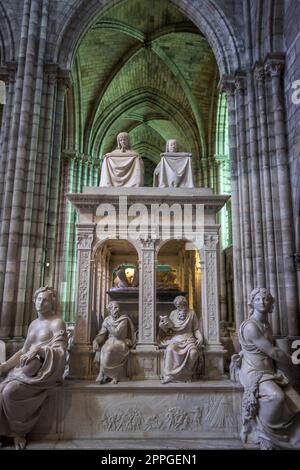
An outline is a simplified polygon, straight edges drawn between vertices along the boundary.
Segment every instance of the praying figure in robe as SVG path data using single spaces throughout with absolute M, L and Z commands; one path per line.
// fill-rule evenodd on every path
M 125 132 L 120 132 L 117 137 L 118 148 L 113 151 L 105 155 L 103 161 L 101 169 L 100 187 L 139 187 L 144 185 L 144 165 L 141 157 L 134 151 L 130 147 L 130 141 L 129 134 Z
M 68 340 L 65 325 L 57 311 L 57 299 L 56 292 L 47 286 L 38 289 L 34 295 L 34 302 L 38 317 L 29 326 L 28 333 L 23 348 L 16 353 L 9 359 L 0 365 L 0 376 L 8 374 L 0 384 L 0 436 L 13 437 L 16 449 L 24 449 L 26 445 L 26 436 L 34 427 L 40 417 L 43 405 L 49 390 L 62 383 L 66 364 Z
M 274 340 L 271 326 L 267 316 L 273 311 L 274 298 L 266 288 L 256 288 L 251 292 L 249 301 L 250 309 L 250 317 L 241 324 L 239 331 L 239 339 L 241 347 L 241 352 L 232 356 L 231 371 L 231 378 L 240 381 L 244 388 L 244 393 L 242 403 L 242 424 L 241 441 L 259 445 L 261 450 L 278 449 L 300 449 L 300 397 L 285 375 L 277 366 L 286 367 L 291 366 L 291 360 L 289 355 L 279 348 L 274 346 Z
M 134 327 L 129 317 L 120 313 L 118 302 L 113 301 L 108 304 L 109 316 L 104 319 L 102 326 L 99 332 L 93 342 L 93 348 L 96 353 L 94 362 L 99 362 L 100 366 L 100 370 L 96 379 L 96 383 L 103 384 L 110 380 L 114 384 L 127 375 L 125 370 L 130 348 L 135 344 L 135 332 Z
M 175 310 L 171 312 L 169 317 L 165 316 L 161 316 L 159 326 L 167 335 L 171 336 L 171 339 L 162 340 L 160 345 L 163 347 L 166 346 L 164 361 L 164 368 L 163 372 L 162 383 L 165 384 L 170 382 L 191 381 L 201 358 L 201 347 L 203 343 L 203 337 L 199 329 L 198 320 L 194 311 L 188 309 L 187 301 L 185 297 L 181 296 L 177 296 L 174 300 Z
M 176 139 L 169 139 L 166 144 L 166 151 L 160 155 L 161 159 L 154 172 L 153 179 L 153 187 L 184 187 L 193 188 L 194 186 L 192 167 L 192 154 L 184 152 L 179 152 L 178 144 Z

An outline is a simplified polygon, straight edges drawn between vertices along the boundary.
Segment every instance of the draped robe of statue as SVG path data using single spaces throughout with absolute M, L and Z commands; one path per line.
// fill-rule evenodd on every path
M 193 176 L 192 169 L 192 156 L 190 153 L 176 152 L 165 152 L 160 155 L 161 159 L 159 163 L 154 171 L 153 180 L 153 187 L 184 187 L 193 188 L 194 186 Z
M 44 351 L 44 358 L 41 362 L 36 358 L 26 367 L 27 373 L 25 373 L 25 368 L 19 366 L 14 368 L 9 372 L 7 377 L 0 383 L 0 435 L 11 436 L 24 436 L 29 433 L 38 421 L 42 410 L 42 406 L 49 390 L 62 383 L 62 379 L 66 364 L 67 335 L 65 329 L 55 333 L 51 339 L 40 343 L 39 345 Z M 33 371 L 36 367 L 37 372 Z
M 120 149 L 116 149 L 116 150 L 105 155 L 102 165 L 101 170 L 100 187 L 141 187 L 144 183 L 144 165 L 141 157 L 137 153 L 132 150 L 121 151 Z
M 164 361 L 164 377 L 168 377 L 175 381 L 190 380 L 194 374 L 196 365 L 199 358 L 199 350 L 196 345 L 196 339 L 194 333 L 199 328 L 197 316 L 194 311 L 189 310 L 184 320 L 180 320 L 178 317 L 178 311 L 175 310 L 170 313 L 169 319 L 173 336 L 171 339 L 166 340 L 165 344 L 167 345 Z
M 130 318 L 125 315 L 121 315 L 114 320 L 111 315 L 104 319 L 101 329 L 94 340 L 100 344 L 107 338 L 100 351 L 97 350 L 94 361 L 96 362 L 100 361 L 100 369 L 106 377 L 117 380 L 117 381 L 125 375 L 125 366 L 128 359 L 130 347 L 134 345 L 135 341 L 135 334 L 134 327 Z
M 241 324 L 239 335 L 239 339 L 242 349 L 241 355 L 242 359 L 241 368 L 239 372 L 239 378 L 245 390 L 243 401 L 243 421 L 251 423 L 251 419 L 255 421 L 254 428 L 254 439 L 269 441 L 276 447 L 286 449 L 292 448 L 296 449 L 300 449 L 300 397 L 294 389 L 288 384 L 288 380 L 280 370 L 276 370 L 273 359 L 259 349 L 253 342 L 249 341 L 245 332 L 245 326 L 251 322 L 257 327 L 260 332 L 268 341 L 273 342 L 273 337 L 271 327 L 269 323 L 264 324 L 251 317 Z

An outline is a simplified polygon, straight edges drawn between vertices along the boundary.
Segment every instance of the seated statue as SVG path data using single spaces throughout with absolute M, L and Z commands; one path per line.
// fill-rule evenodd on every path
M 273 309 L 274 299 L 266 288 L 256 288 L 251 292 L 249 303 L 251 309 L 249 318 L 241 324 L 239 331 L 239 339 L 241 347 L 241 352 L 232 356 L 231 371 L 231 378 L 239 379 L 244 388 L 242 407 L 242 424 L 241 441 L 259 445 L 262 450 L 277 448 L 300 449 L 300 397 L 290 385 L 288 380 L 281 370 L 277 369 L 275 362 L 282 365 L 291 364 L 291 358 L 282 350 L 273 346 L 273 338 L 271 326 L 268 320 L 268 315 Z
M 100 187 L 139 187 L 144 185 L 144 165 L 141 157 L 134 151 L 130 147 L 130 143 L 129 134 L 125 132 L 120 132 L 117 137 L 118 148 L 110 153 L 105 154 L 101 169 Z
M 0 384 L 0 436 L 9 436 L 14 438 L 16 449 L 24 449 L 26 445 L 26 436 L 33 428 L 40 418 L 43 403 L 47 396 L 48 391 L 62 381 L 66 363 L 67 337 L 65 324 L 57 312 L 57 299 L 56 292 L 47 286 L 38 289 L 34 295 L 34 302 L 38 317 L 29 326 L 28 333 L 23 348 L 6 361 L 0 365 L 0 375 L 8 373 L 7 377 Z
M 200 356 L 200 348 L 203 343 L 203 338 L 198 325 L 198 320 L 195 313 L 187 308 L 187 300 L 182 296 L 177 296 L 174 301 L 176 310 L 172 311 L 169 317 L 165 316 L 161 316 L 159 326 L 167 335 L 172 334 L 171 339 L 162 340 L 161 346 L 166 346 L 164 361 L 164 371 L 162 381 L 163 384 L 180 381 L 191 381 L 196 369 Z
M 93 348 L 96 353 L 94 361 L 96 362 L 100 362 L 100 370 L 96 379 L 96 383 L 103 384 L 111 379 L 112 383 L 116 384 L 119 380 L 125 376 L 125 368 L 129 354 L 129 348 L 133 346 L 135 342 L 135 336 L 134 327 L 128 316 L 124 315 L 120 315 L 119 306 L 117 302 L 113 301 L 109 303 L 108 308 L 110 315 L 104 319 L 101 329 L 97 335 L 93 342 Z M 99 350 L 102 345 L 101 351 Z
M 179 152 L 177 141 L 174 139 L 169 139 L 166 144 L 166 152 L 161 154 L 161 160 L 154 171 L 153 180 L 153 187 L 188 187 L 193 188 L 194 186 L 192 168 L 192 155 L 189 153 Z

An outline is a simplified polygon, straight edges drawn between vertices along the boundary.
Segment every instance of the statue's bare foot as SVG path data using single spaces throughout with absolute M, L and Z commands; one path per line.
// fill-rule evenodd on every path
M 172 380 L 170 376 L 165 376 L 162 380 L 162 384 L 166 384 L 172 382 Z
M 111 382 L 113 384 L 117 384 L 118 382 L 119 381 L 115 378 L 113 378 Z
M 15 438 L 14 436 L 14 441 L 15 449 L 18 450 L 24 450 L 26 447 L 26 440 L 25 438 L 20 436 L 16 436 Z

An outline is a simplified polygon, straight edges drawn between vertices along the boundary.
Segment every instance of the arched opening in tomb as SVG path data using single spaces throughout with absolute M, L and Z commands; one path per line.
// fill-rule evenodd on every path
M 196 315 L 200 320 L 201 314 L 201 272 L 200 253 L 193 243 L 183 240 L 170 240 L 162 243 L 157 255 L 156 278 L 157 304 L 157 311 L 167 314 L 174 309 L 173 301 L 177 295 L 182 295 L 186 297 L 190 309 L 195 311 Z
M 139 0 L 125 0 L 116 4 L 108 2 L 102 11 L 91 13 L 89 24 L 73 52 L 72 63 L 72 85 L 66 94 L 61 173 L 58 249 L 55 281 L 62 300 L 62 311 L 67 321 L 74 322 L 76 298 L 76 213 L 65 197 L 68 192 L 81 192 L 84 186 L 98 186 L 103 158 L 106 153 L 116 148 L 116 136 L 121 131 L 129 132 L 132 148 L 142 156 L 145 169 L 145 186 L 151 187 L 153 182 L 153 172 L 169 138 L 175 138 L 181 150 L 192 153 L 193 170 L 196 187 L 210 187 L 215 194 L 230 194 L 230 166 L 227 130 L 227 105 L 225 95 L 218 90 L 219 70 L 228 73 L 231 66 L 225 52 L 216 55 L 216 32 L 208 34 L 208 22 L 198 14 L 193 19 L 184 2 L 163 1 L 143 2 Z M 231 212 L 230 201 L 219 217 L 222 235 L 220 266 L 222 317 L 225 321 L 234 317 L 231 289 L 233 278 L 227 279 L 227 273 L 232 276 L 232 261 Z M 197 17 L 201 23 L 192 22 Z
M 98 329 L 101 325 L 103 320 L 107 315 L 107 308 L 110 301 L 118 301 L 121 313 L 126 313 L 131 319 L 137 331 L 138 328 L 139 285 L 139 265 L 138 254 L 135 247 L 127 240 L 108 240 L 96 246 L 93 259 L 94 266 L 93 273 L 93 298 L 92 309 L 97 320 Z

